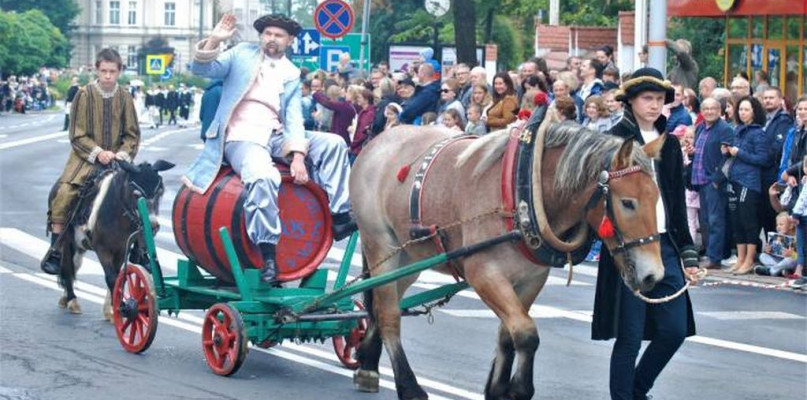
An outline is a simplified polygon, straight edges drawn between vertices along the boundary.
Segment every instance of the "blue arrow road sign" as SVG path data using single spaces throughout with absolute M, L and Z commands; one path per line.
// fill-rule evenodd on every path
M 321 37 L 320 32 L 315 29 L 304 29 L 296 36 L 291 46 L 293 56 L 302 57 L 316 57 L 319 55 L 321 44 Z
M 167 67 L 166 66 L 165 71 L 160 77 L 161 80 L 169 80 L 172 76 L 172 69 L 171 67 Z

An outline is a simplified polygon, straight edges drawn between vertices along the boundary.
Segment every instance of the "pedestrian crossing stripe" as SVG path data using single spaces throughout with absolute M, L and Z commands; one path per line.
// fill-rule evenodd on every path
M 698 315 L 709 317 L 724 321 L 735 320 L 761 320 L 765 319 L 782 320 L 802 320 L 806 317 L 798 315 L 779 311 L 725 311 L 723 312 L 697 312 Z

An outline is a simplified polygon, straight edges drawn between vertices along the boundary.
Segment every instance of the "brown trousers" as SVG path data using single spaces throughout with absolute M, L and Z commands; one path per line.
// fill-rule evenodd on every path
M 66 223 L 72 210 L 75 206 L 79 196 L 81 186 L 67 182 L 57 182 L 52 189 L 49 204 L 49 223 L 57 223 L 62 224 Z

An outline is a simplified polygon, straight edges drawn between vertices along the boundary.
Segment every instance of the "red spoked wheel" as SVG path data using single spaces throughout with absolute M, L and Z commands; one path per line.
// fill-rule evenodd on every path
M 242 365 L 246 357 L 248 349 L 248 343 L 241 314 L 231 305 L 224 303 L 214 304 L 207 312 L 202 325 L 202 342 L 204 354 L 208 365 L 215 374 L 223 376 L 229 376 L 236 372 Z
M 358 326 L 353 328 L 347 336 L 334 336 L 332 339 L 334 350 L 337 357 L 344 366 L 349 369 L 354 370 L 358 369 L 360 365 L 358 360 L 354 356 L 365 335 L 368 327 L 368 318 L 362 318 L 357 320 Z M 354 305 L 356 310 L 365 310 L 365 305 L 359 300 L 354 300 Z
M 139 265 L 129 263 L 121 270 L 117 277 L 112 296 L 113 319 L 116 335 L 123 348 L 127 351 L 133 353 L 140 353 L 149 348 L 156 334 L 158 319 L 155 290 L 151 276 L 145 269 Z

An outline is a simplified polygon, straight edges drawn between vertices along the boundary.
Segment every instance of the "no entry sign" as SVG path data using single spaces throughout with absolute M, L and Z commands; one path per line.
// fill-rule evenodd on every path
M 350 32 L 354 23 L 354 14 L 352 8 L 344 0 L 327 0 L 317 6 L 314 13 L 314 22 L 317 29 L 322 35 L 332 39 L 335 39 L 343 36 Z

